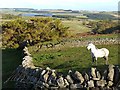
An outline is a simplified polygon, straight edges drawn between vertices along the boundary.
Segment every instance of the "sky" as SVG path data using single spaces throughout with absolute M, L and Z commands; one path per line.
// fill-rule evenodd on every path
M 0 8 L 27 8 L 42 9 L 65 9 L 80 10 L 93 10 L 97 11 L 95 10 L 100 11 L 118 11 L 118 4 L 119 0 L 0 0 Z

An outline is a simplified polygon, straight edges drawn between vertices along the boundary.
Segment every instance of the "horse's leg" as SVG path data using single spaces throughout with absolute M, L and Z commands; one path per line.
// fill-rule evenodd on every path
M 106 65 L 108 65 L 108 56 L 104 57 L 106 58 Z
M 96 67 L 97 65 L 97 57 L 95 57 L 96 61 Z
M 96 57 L 92 57 L 92 66 L 95 61 L 94 58 Z
M 106 60 L 106 63 L 104 64 L 108 65 L 108 56 L 106 56 L 102 57 Z

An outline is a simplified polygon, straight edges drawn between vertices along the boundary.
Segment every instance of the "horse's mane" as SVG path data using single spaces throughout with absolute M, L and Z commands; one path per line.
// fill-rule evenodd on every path
M 92 42 L 88 42 L 88 44 L 90 44 L 94 45 L 96 49 L 98 49 Z
M 92 45 L 94 45 L 96 49 L 98 49 L 94 44 Z
M 94 47 L 97 49 L 98 49 L 96 46 Z

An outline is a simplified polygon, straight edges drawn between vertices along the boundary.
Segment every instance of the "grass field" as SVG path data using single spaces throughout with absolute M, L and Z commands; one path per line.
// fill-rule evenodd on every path
M 74 34 L 72 35 L 79 33 L 83 33 L 91 31 L 91 29 L 83 25 L 81 21 L 73 20 L 74 21 L 65 20 L 64 22 L 63 20 L 63 25 L 64 25 L 70 28 L 68 29 L 70 33 Z
M 36 66 L 39 66 L 43 68 L 49 67 L 58 71 L 58 72 L 62 72 L 65 73 L 69 70 L 71 69 L 72 70 L 77 70 L 79 71 L 86 70 L 92 66 L 92 61 L 90 53 L 90 51 L 87 51 L 86 47 L 73 47 L 75 48 L 70 48 L 56 49 L 52 49 L 41 51 L 36 53 L 32 53 L 34 60 L 35 61 L 33 61 Z M 109 60 L 109 64 L 119 65 L 118 64 L 118 55 L 120 52 L 118 49 L 118 45 L 106 45 L 102 46 L 96 46 L 99 48 L 104 47 L 109 49 L 110 51 Z M 98 58 L 98 66 L 96 67 L 101 68 L 102 68 L 106 66 L 105 64 L 105 60 L 102 58 Z M 95 65 L 94 63 L 93 67 Z

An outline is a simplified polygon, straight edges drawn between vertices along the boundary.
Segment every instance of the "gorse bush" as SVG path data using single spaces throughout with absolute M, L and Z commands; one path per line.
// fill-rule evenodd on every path
M 3 29 L 2 33 L 3 37 L 2 40 L 3 38 L 3 46 L 11 48 L 10 47 L 18 48 L 16 47 L 18 47 L 22 44 L 27 41 L 30 42 L 27 44 L 31 45 L 38 44 L 36 43 L 42 42 L 58 40 L 63 37 L 66 37 L 67 35 L 67 31 L 68 27 L 65 27 L 60 20 L 56 19 L 48 18 L 31 18 L 28 20 L 18 19 L 10 21 L 4 22 L 2 25 L 2 29 Z
M 117 33 L 119 29 L 120 25 L 119 27 L 118 22 L 116 22 L 109 20 L 103 20 L 96 22 L 90 21 L 88 25 L 91 26 L 92 30 L 93 33 L 104 34 L 115 33 L 116 32 Z

